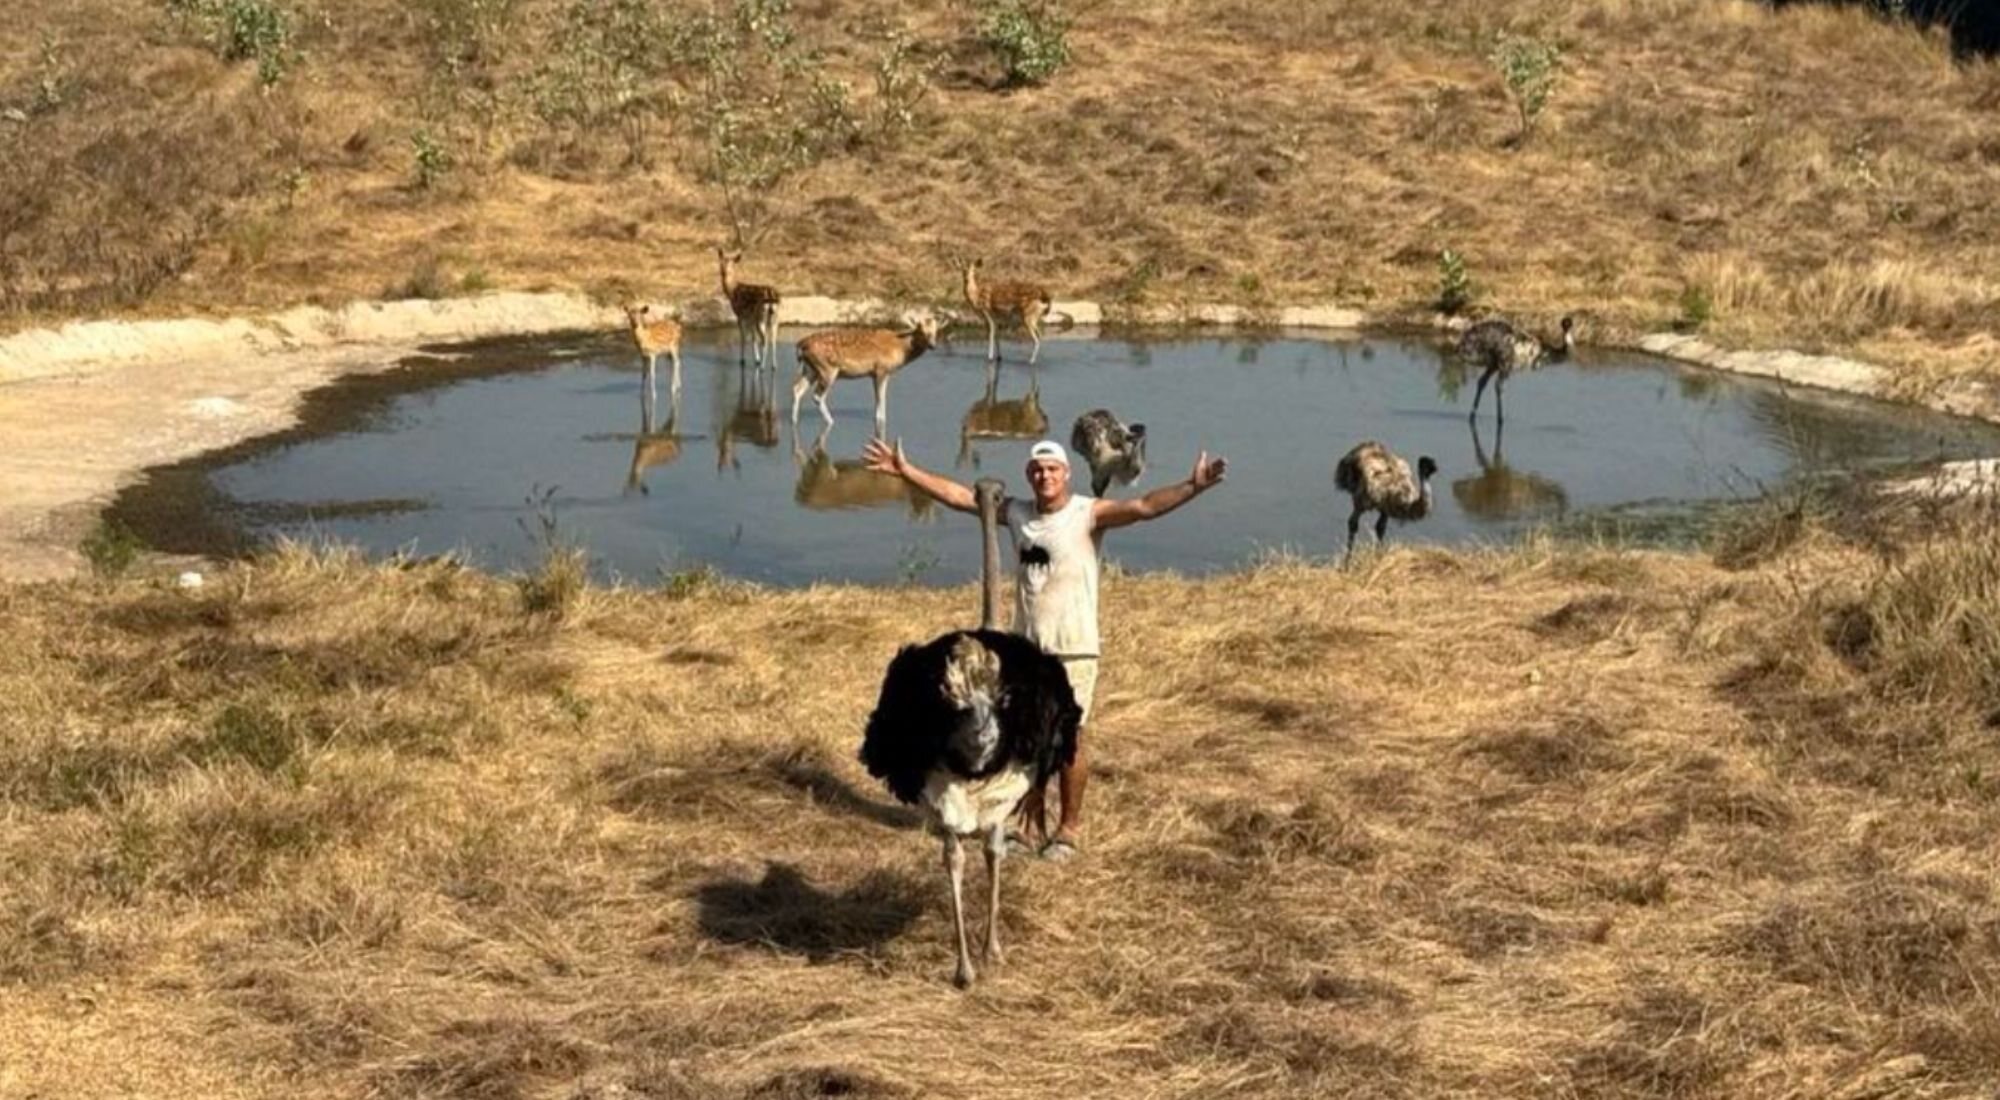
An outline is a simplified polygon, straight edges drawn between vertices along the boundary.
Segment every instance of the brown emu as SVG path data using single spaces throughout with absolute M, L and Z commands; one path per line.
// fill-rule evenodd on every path
M 1504 419 L 1504 383 L 1513 373 L 1531 371 L 1549 362 L 1565 358 L 1574 349 L 1573 318 L 1564 315 L 1560 323 L 1560 333 L 1555 339 L 1546 341 L 1528 334 L 1503 320 L 1486 320 L 1468 327 L 1456 346 L 1458 354 L 1481 371 L 1470 416 L 1475 418 L 1488 381 L 1493 381 L 1496 395 L 1496 419 Z
M 1347 555 L 1351 558 L 1362 515 L 1371 510 L 1378 514 L 1375 530 L 1377 545 L 1383 541 L 1390 517 L 1407 522 L 1421 520 L 1430 514 L 1433 499 L 1430 481 L 1437 471 L 1437 463 L 1429 456 L 1419 457 L 1416 476 L 1412 475 L 1407 463 L 1378 442 L 1368 441 L 1357 445 L 1340 460 L 1335 471 L 1335 486 L 1350 496 L 1354 505 L 1348 521 Z

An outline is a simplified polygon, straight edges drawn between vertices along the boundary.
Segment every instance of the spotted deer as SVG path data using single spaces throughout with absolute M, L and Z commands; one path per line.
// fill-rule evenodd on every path
M 967 304 L 985 320 L 989 336 L 988 361 L 997 361 L 999 357 L 997 334 L 1001 319 L 1018 321 L 1033 343 L 1029 364 L 1037 363 L 1041 344 L 1041 327 L 1052 311 L 1052 297 L 1047 288 L 1039 284 L 1021 281 L 1002 281 L 985 284 L 977 276 L 984 262 L 976 258 L 966 262 L 963 268 L 963 289 Z
M 773 370 L 776 364 L 774 349 L 777 325 L 777 312 L 780 296 L 776 288 L 768 285 L 739 282 L 735 277 L 735 269 L 742 257 L 742 252 L 729 253 L 718 247 L 716 251 L 719 263 L 721 286 L 736 319 L 739 339 L 739 366 L 745 365 L 746 347 L 754 344 L 756 365 L 764 370 L 768 354 Z
M 801 399 L 810 388 L 828 427 L 834 421 L 825 400 L 833 384 L 842 377 L 872 377 L 875 387 L 875 427 L 879 436 L 886 428 L 886 391 L 891 376 L 938 344 L 940 320 L 930 316 L 901 331 L 879 328 L 832 329 L 811 334 L 796 344 L 801 371 L 793 386 L 792 422 L 796 431 Z
M 672 365 L 670 392 L 676 399 L 681 391 L 681 359 L 680 348 L 683 332 L 681 324 L 670 318 L 654 319 L 652 306 L 644 304 L 628 304 L 623 308 L 627 317 L 634 346 L 644 361 L 644 384 L 649 402 L 655 397 L 655 370 L 657 358 L 664 355 L 670 358 Z

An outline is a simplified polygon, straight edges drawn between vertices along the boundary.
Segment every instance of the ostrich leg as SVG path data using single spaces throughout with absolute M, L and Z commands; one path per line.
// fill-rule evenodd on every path
M 986 839 L 985 850 L 989 889 L 987 923 L 987 935 L 983 960 L 990 967 L 998 964 L 1004 959 L 999 936 L 1000 904 L 1000 869 L 1005 850 L 1005 824 L 1000 822 L 989 829 Z
M 954 977 L 954 984 L 961 989 L 969 988 L 977 976 L 971 960 L 964 912 L 962 878 L 965 860 L 960 837 L 954 833 L 948 833 L 944 840 L 944 861 L 950 879 L 952 908 L 958 952 L 957 968 Z

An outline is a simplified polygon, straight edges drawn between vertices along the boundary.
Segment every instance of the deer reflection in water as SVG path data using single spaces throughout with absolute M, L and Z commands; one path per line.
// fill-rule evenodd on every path
M 1475 458 L 1480 470 L 1478 475 L 1455 480 L 1450 484 L 1453 496 L 1462 511 L 1477 519 L 1494 522 L 1534 517 L 1561 517 L 1568 509 L 1567 493 L 1559 483 L 1542 475 L 1514 470 L 1503 459 L 1504 426 L 1496 430 L 1494 450 L 1490 460 L 1484 448 L 1478 423 L 1472 420 L 1470 427 Z
M 860 459 L 832 459 L 826 448 L 830 425 L 821 430 L 809 455 L 795 443 L 793 456 L 799 472 L 794 491 L 795 502 L 805 508 L 817 510 L 840 510 L 890 506 L 900 503 L 907 507 L 912 518 L 934 519 L 935 502 L 928 496 L 915 490 L 899 477 L 868 470 Z
M 773 371 L 747 373 L 739 371 L 735 408 L 725 416 L 719 415 L 717 470 L 731 469 L 740 472 L 741 465 L 736 446 L 742 441 L 764 450 L 775 448 L 781 439 L 776 408 L 777 373 Z
M 641 428 L 634 442 L 625 488 L 626 495 L 636 491 L 642 495 L 651 495 L 643 477 L 647 470 L 672 463 L 681 457 L 683 440 L 678 431 L 680 408 L 680 392 L 675 390 L 671 392 L 669 409 L 665 423 L 656 432 L 655 401 L 650 393 L 641 392 Z
M 984 395 L 968 408 L 962 420 L 960 446 L 956 463 L 961 468 L 969 462 L 978 467 L 978 457 L 973 445 L 976 439 L 1041 439 L 1048 435 L 1049 420 L 1040 403 L 1037 375 L 1031 374 L 1029 388 L 1021 398 L 1002 401 L 998 395 L 998 362 L 988 362 Z

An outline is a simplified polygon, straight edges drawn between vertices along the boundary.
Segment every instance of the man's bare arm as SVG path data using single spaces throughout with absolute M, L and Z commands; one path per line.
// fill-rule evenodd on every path
M 1227 460 L 1219 456 L 1211 460 L 1204 451 L 1197 459 L 1193 474 L 1184 481 L 1155 489 L 1137 498 L 1126 500 L 1097 500 L 1093 509 L 1093 522 L 1098 529 L 1110 529 L 1160 517 L 1169 513 L 1225 479 Z
M 879 439 L 871 439 L 864 447 L 863 458 L 869 470 L 897 476 L 948 508 L 970 514 L 977 514 L 977 503 L 973 490 L 960 482 L 922 469 L 907 459 L 898 440 L 893 446 Z

